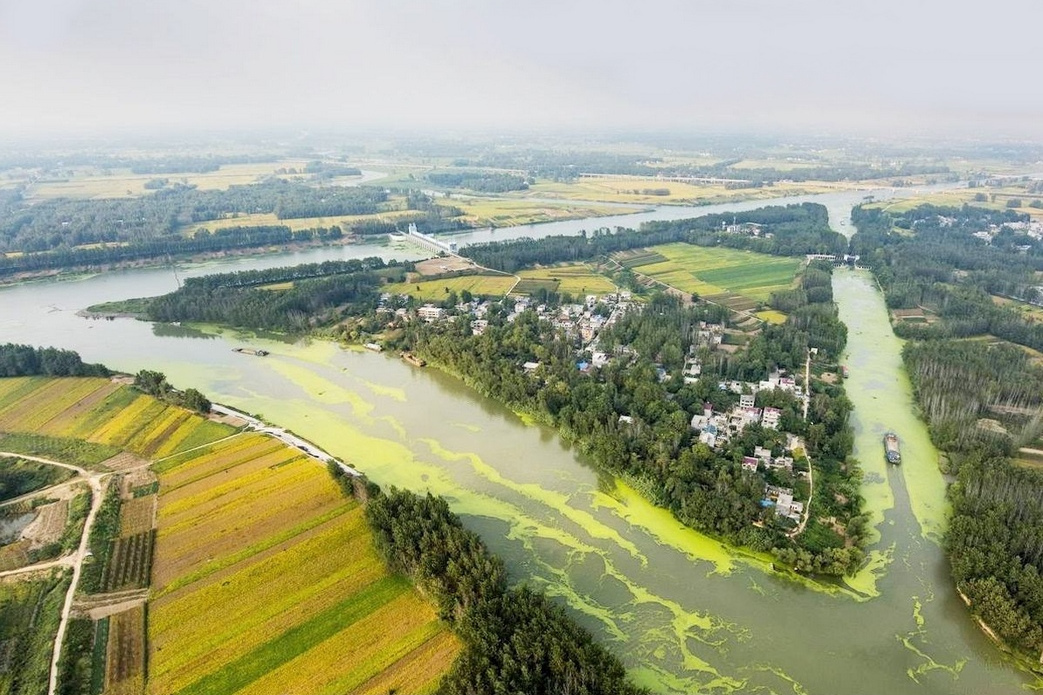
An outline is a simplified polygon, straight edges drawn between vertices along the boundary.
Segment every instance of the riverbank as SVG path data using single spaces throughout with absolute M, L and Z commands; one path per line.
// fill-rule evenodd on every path
M 0 287 L 16 285 L 28 282 L 85 277 L 118 271 L 160 268 L 172 268 L 176 276 L 178 263 L 197 264 L 240 258 L 262 258 L 280 254 L 292 254 L 313 249 L 341 247 L 372 243 L 372 238 L 349 235 L 337 240 L 319 240 L 295 242 L 273 246 L 242 247 L 197 253 L 183 254 L 163 254 L 162 256 L 88 265 L 69 266 L 63 268 L 21 272 L 8 276 L 0 276 Z
M 61 346 L 126 372 L 158 368 L 176 384 L 198 388 L 215 400 L 277 422 L 347 461 L 366 461 L 365 473 L 378 484 L 443 495 L 463 520 L 506 564 L 511 579 L 540 587 L 623 658 L 629 670 L 656 692 L 802 692 L 844 695 L 884 692 L 900 695 L 1007 695 L 1038 684 L 1035 678 L 1012 666 L 976 626 L 952 588 L 941 547 L 921 534 L 901 471 L 865 472 L 873 491 L 884 487 L 892 501 L 876 528 L 880 539 L 869 548 L 879 563 L 872 583 L 878 595 L 866 601 L 843 589 L 825 594 L 720 554 L 721 572 L 711 559 L 718 545 L 679 524 L 667 512 L 615 487 L 546 426 L 525 426 L 513 413 L 436 369 L 416 370 L 394 356 L 312 340 L 291 344 L 230 331 L 202 333 L 136 321 L 85 321 L 74 313 L 84 306 L 122 298 L 164 294 L 176 288 L 170 271 L 138 269 L 66 282 L 42 282 L 0 290 L 0 335 L 14 342 Z M 863 453 L 858 443 L 866 428 L 891 426 L 903 403 L 865 398 L 855 408 L 856 455 L 869 469 L 882 459 L 880 440 L 874 433 Z M 496 231 L 495 237 L 573 234 L 597 228 L 604 219 Z M 853 335 L 861 318 L 856 310 L 848 342 L 850 360 L 876 362 L 877 334 Z M 876 389 L 898 378 L 894 372 L 852 369 L 847 391 L 852 400 L 863 386 Z M 220 272 L 303 262 L 286 254 L 256 260 L 230 259 Z M 230 349 L 244 344 L 271 351 L 265 359 L 242 358 Z M 817 198 L 843 213 L 862 196 Z M 340 250 L 313 249 L 304 261 L 340 260 Z M 343 249 L 362 256 L 385 254 L 387 248 L 363 245 Z M 691 210 L 670 209 L 652 216 L 691 216 Z M 185 268 L 184 275 L 216 272 L 214 267 Z M 479 234 L 473 240 L 492 240 L 493 234 Z

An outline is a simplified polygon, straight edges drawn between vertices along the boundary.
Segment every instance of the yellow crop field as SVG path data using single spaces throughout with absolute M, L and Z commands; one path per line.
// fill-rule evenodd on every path
M 607 278 L 597 273 L 584 264 L 565 264 L 519 271 L 518 275 L 523 281 L 530 280 L 545 281 L 549 283 L 556 283 L 556 287 L 552 290 L 560 293 L 569 293 L 575 296 L 590 294 L 604 295 L 617 291 L 615 285 Z
M 120 386 L 105 378 L 72 378 L 58 379 L 35 377 L 27 378 L 0 379 L 0 431 L 21 432 L 76 439 L 119 447 L 145 457 L 165 455 L 219 439 L 235 432 L 234 428 L 204 418 L 180 407 L 168 405 L 125 386 Z
M 464 289 L 477 296 L 503 297 L 517 281 L 513 276 L 503 275 L 467 275 L 456 277 L 430 280 L 415 282 L 397 283 L 386 286 L 385 291 L 395 294 L 408 294 L 424 301 L 442 302 L 453 291 L 459 295 Z
M 30 435 L 47 428 L 58 441 L 84 446 L 83 439 L 131 449 L 122 456 L 172 453 L 152 466 L 159 479 L 159 494 L 124 500 L 120 512 L 120 533 L 114 557 L 122 557 L 120 549 L 150 533 L 154 508 L 157 520 L 147 625 L 141 607 L 112 616 L 106 650 L 104 692 L 188 695 L 215 692 L 285 693 L 370 692 L 432 693 L 462 647 L 407 579 L 391 575 L 376 551 L 361 505 L 346 498 L 322 465 L 295 448 L 261 433 L 241 433 L 105 379 L 0 379 L 0 420 Z M 0 555 L 0 566 L 24 561 L 26 549 L 10 543 Z M 123 555 L 141 556 L 129 549 Z
M 600 216 L 628 214 L 638 212 L 642 209 L 637 206 L 631 208 L 599 205 L 588 203 L 568 203 L 564 201 L 560 203 L 552 203 L 515 198 L 473 197 L 454 197 L 448 204 L 460 209 L 463 213 L 462 219 L 476 226 L 489 227 L 503 227 L 544 223 L 558 220 L 577 219 Z
M 39 377 L 11 377 L 0 379 L 0 414 L 2 414 L 10 405 L 19 400 L 24 393 L 35 388 L 37 384 L 41 383 L 45 380 Z
M 104 385 L 106 381 L 102 379 L 76 379 L 67 382 L 53 380 L 38 382 L 37 387 L 14 402 L 0 412 L 0 429 L 11 431 L 37 431 L 43 433 L 46 423 L 67 408 L 74 406 L 78 400 Z
M 88 414 L 95 410 L 99 404 L 107 399 L 120 388 L 118 384 L 109 381 L 105 381 L 94 391 L 86 395 L 72 406 L 65 409 L 54 417 L 48 422 L 44 431 L 49 434 L 56 436 L 69 436 L 72 429 Z
M 766 310 L 764 311 L 758 312 L 754 315 L 768 323 L 777 324 L 783 324 L 786 320 L 786 315 L 783 313 L 776 310 Z
M 284 451 L 282 444 L 270 437 L 256 433 L 244 433 L 213 446 L 209 451 L 200 451 L 198 455 L 187 459 L 164 471 L 164 493 L 168 495 L 186 484 L 207 478 L 215 473 L 234 468 L 242 463 L 258 458 L 274 451 Z
M 649 177 L 606 176 L 602 177 L 584 177 L 568 183 L 540 179 L 522 195 L 570 200 L 588 200 L 641 205 L 652 205 L 694 203 L 711 203 L 752 199 L 767 199 L 777 197 L 825 192 L 836 188 L 837 184 L 826 184 L 814 182 L 789 183 L 781 182 L 769 187 L 730 189 L 723 183 L 705 183 L 662 180 Z
M 407 692 L 430 692 L 461 648 L 430 608 L 402 578 L 390 576 L 376 552 L 360 506 L 345 499 L 323 468 L 297 450 L 260 434 L 243 434 L 170 460 L 175 464 L 160 473 L 159 520 L 152 601 L 149 616 L 149 692 L 183 694 L 214 692 L 298 693 L 347 692 L 364 684 Z

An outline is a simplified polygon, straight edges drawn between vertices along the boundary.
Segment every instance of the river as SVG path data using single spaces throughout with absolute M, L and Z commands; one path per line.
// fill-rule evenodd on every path
M 865 272 L 840 271 L 833 286 L 848 332 L 849 393 L 855 404 L 856 453 L 866 472 L 866 493 L 879 535 L 870 567 L 848 582 L 831 588 L 799 583 L 774 574 L 765 558 L 743 556 L 682 526 L 618 482 L 596 472 L 548 428 L 525 424 L 509 411 L 434 369 L 418 370 L 389 355 L 341 349 L 323 341 L 292 343 L 225 330 L 211 332 L 125 320 L 85 320 L 74 312 L 96 302 L 170 292 L 176 282 L 168 269 L 123 271 L 74 281 L 32 283 L 0 290 L 0 340 L 74 348 L 86 359 L 131 372 L 145 367 L 164 371 L 176 386 L 198 388 L 215 400 L 261 415 L 319 444 L 380 483 L 442 494 L 506 563 L 512 578 L 539 586 L 568 605 L 573 615 L 622 658 L 638 681 L 660 692 L 807 693 L 817 695 L 880 693 L 1014 693 L 1035 681 L 1008 664 L 975 625 L 953 592 L 938 539 L 944 527 L 944 486 L 924 426 L 915 418 L 909 385 L 901 370 L 899 341 L 891 333 L 883 301 Z M 386 247 L 350 246 L 251 259 L 231 259 L 178 269 L 181 276 L 343 257 L 402 254 Z M 461 241 L 576 232 L 611 225 L 602 218 L 456 236 Z M 902 436 L 903 465 L 895 469 L 884 466 L 880 436 L 889 428 Z M 824 202 L 838 221 L 863 194 L 850 193 L 800 199 Z M 760 201 L 739 205 L 664 211 L 658 219 L 764 205 Z M 261 345 L 272 354 L 260 359 L 232 352 L 232 346 Z M 626 216 L 620 224 L 636 224 L 638 216 Z

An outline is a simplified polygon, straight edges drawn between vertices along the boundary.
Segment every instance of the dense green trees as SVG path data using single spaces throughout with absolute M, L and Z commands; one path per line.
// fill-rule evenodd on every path
M 747 151 L 749 142 L 735 143 L 734 148 L 721 148 L 721 142 L 714 142 L 712 146 L 704 142 L 698 147 L 722 151 L 717 161 L 710 163 L 668 162 L 642 154 L 625 154 L 613 152 L 548 150 L 527 148 L 492 148 L 468 158 L 458 159 L 456 163 L 461 166 L 481 166 L 525 170 L 536 176 L 560 180 L 574 180 L 581 174 L 622 174 L 636 176 L 646 176 L 659 182 L 664 178 L 681 177 L 731 179 L 733 187 L 770 185 L 777 181 L 832 181 L 895 178 L 928 174 L 943 174 L 949 172 L 946 166 L 904 163 L 870 164 L 864 162 L 820 163 L 796 168 L 750 167 L 737 167 L 746 157 L 733 155 L 734 150 Z M 460 152 L 456 151 L 449 155 L 459 157 Z
M 0 377 L 44 375 L 49 376 L 107 376 L 111 373 L 104 365 L 83 363 L 79 355 L 74 351 L 52 348 L 38 348 L 26 345 L 8 343 L 0 345 Z
M 434 171 L 426 174 L 425 178 L 434 185 L 449 188 L 461 188 L 486 193 L 501 193 L 511 191 L 528 189 L 528 183 L 525 177 L 512 174 L 484 172 L 478 171 Z
M 182 391 L 177 391 L 168 383 L 164 374 L 160 372 L 148 370 L 141 370 L 135 375 L 134 386 L 142 391 L 159 399 L 205 414 L 210 412 L 212 403 L 202 393 L 195 389 L 189 388 Z
M 240 327 L 298 333 L 318 325 L 327 325 L 335 315 L 363 314 L 375 308 L 381 284 L 392 274 L 400 279 L 404 266 L 385 264 L 378 256 L 359 260 L 335 261 L 259 271 L 244 271 L 188 279 L 178 291 L 152 300 L 146 312 L 150 321 L 188 321 L 218 323 Z
M 904 346 L 903 357 L 934 443 L 949 454 L 949 469 L 959 477 L 948 493 L 954 509 L 945 543 L 953 578 L 975 614 L 1007 644 L 1036 661 L 1043 648 L 1043 475 L 1015 467 L 1007 458 L 1043 431 L 1043 371 L 1023 349 L 994 338 L 1036 349 L 1043 349 L 1043 327 L 1014 308 L 996 305 L 994 294 L 1037 301 L 1037 272 L 1043 269 L 1043 245 L 1016 226 L 1026 218 L 1010 210 L 997 211 L 971 207 L 946 208 L 924 205 L 897 215 L 873 208 L 856 208 L 851 215 L 858 229 L 851 246 L 870 264 L 891 308 L 922 308 L 938 317 L 930 323 L 898 322 L 895 333 L 913 339 Z M 989 335 L 988 342 L 966 339 Z
M 532 695 L 556 695 L 562 693 L 589 695 L 608 693 L 626 695 L 644 692 L 628 682 L 622 664 L 565 614 L 564 610 L 528 587 L 508 588 L 506 572 L 501 561 L 490 555 L 477 535 L 464 528 L 443 498 L 417 495 L 393 488 L 385 493 L 370 485 L 365 512 L 379 551 L 394 570 L 410 577 L 437 605 L 440 614 L 464 640 L 465 648 L 438 690 L 446 695 L 470 695 L 480 693 L 524 693 Z
M 811 253 L 843 253 L 847 241 L 829 227 L 827 210 L 819 204 L 805 203 L 800 205 L 770 206 L 750 211 L 725 215 L 712 215 L 677 221 L 645 223 L 639 230 L 617 229 L 614 233 L 606 229 L 578 236 L 550 236 L 538 240 L 523 239 L 507 242 L 492 242 L 467 246 L 460 252 L 485 267 L 510 272 L 535 264 L 544 265 L 588 259 L 618 251 L 681 241 L 703 246 L 719 245 L 778 255 L 803 255 Z M 722 231 L 722 226 L 753 224 L 761 226 L 760 236 Z
M 201 191 L 187 186 L 168 187 L 138 198 L 94 200 L 58 199 L 28 205 L 17 199 L 0 208 L 0 251 L 35 252 L 109 242 L 138 244 L 178 235 L 185 225 L 205 222 L 242 213 L 273 213 L 281 219 L 318 216 L 377 213 L 388 196 L 383 189 L 368 187 L 317 187 L 304 183 L 276 179 L 265 183 L 231 187 L 226 190 Z
M 1017 469 L 986 451 L 977 451 L 964 461 L 958 481 L 950 490 L 954 514 L 946 539 L 946 546 L 952 565 L 952 573 L 958 587 L 971 601 L 971 609 L 1008 644 L 1036 659 L 1043 650 L 1043 579 L 1039 570 L 1043 565 L 1043 476 L 1036 472 Z
M 839 574 L 856 569 L 863 557 L 858 547 L 844 548 L 843 538 L 825 528 L 817 537 L 799 537 L 796 545 L 787 539 L 773 512 L 762 507 L 765 479 L 742 471 L 740 461 L 758 445 L 781 449 L 780 434 L 753 425 L 717 453 L 698 441 L 689 421 L 709 401 L 723 410 L 735 405 L 739 397 L 718 388 L 719 379 L 762 380 L 774 369 L 802 370 L 809 347 L 819 347 L 824 359 L 836 359 L 847 338 L 828 292 L 815 292 L 829 276 L 829 264 L 810 268 L 797 308 L 784 326 L 767 326 L 740 355 L 705 354 L 704 377 L 695 384 L 685 384 L 680 374 L 685 352 L 700 321 L 722 321 L 724 310 L 713 306 L 684 307 L 675 297 L 655 294 L 642 312 L 630 312 L 602 333 L 600 348 L 610 351 L 621 345 L 636 353 L 632 358 L 617 359 L 592 374 L 577 370 L 574 343 L 532 312 L 522 313 L 509 322 L 494 313 L 484 334 L 472 335 L 468 321 L 455 321 L 445 325 L 411 323 L 403 338 L 405 346 L 456 373 L 477 390 L 534 415 L 557 427 L 567 439 L 577 442 L 596 465 L 629 478 L 688 525 L 761 550 L 774 549 L 803 571 Z M 789 430 L 805 438 L 818 464 L 827 472 L 813 502 L 833 511 L 843 525 L 853 521 L 861 514 L 856 469 L 844 463 L 853 443 L 846 422 L 851 407 L 840 388 L 817 382 L 811 404 L 810 423 L 800 418 L 797 400 L 784 395 L 762 394 L 760 405 L 777 405 Z M 519 366 L 532 360 L 541 364 L 534 375 L 526 374 Z M 857 521 L 848 529 L 857 544 L 862 530 Z M 660 365 L 673 377 L 663 382 L 656 372 Z

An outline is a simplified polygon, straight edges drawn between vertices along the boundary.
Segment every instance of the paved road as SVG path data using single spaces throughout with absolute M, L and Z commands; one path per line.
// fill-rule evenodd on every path
M 323 463 L 335 461 L 342 470 L 352 476 L 361 476 L 360 472 L 348 465 L 338 461 L 331 455 L 314 444 L 295 435 L 282 428 L 273 426 L 246 414 L 219 404 L 212 404 L 212 410 L 218 413 L 239 418 L 247 422 L 252 429 L 268 434 L 284 442 L 301 450 L 308 455 Z

